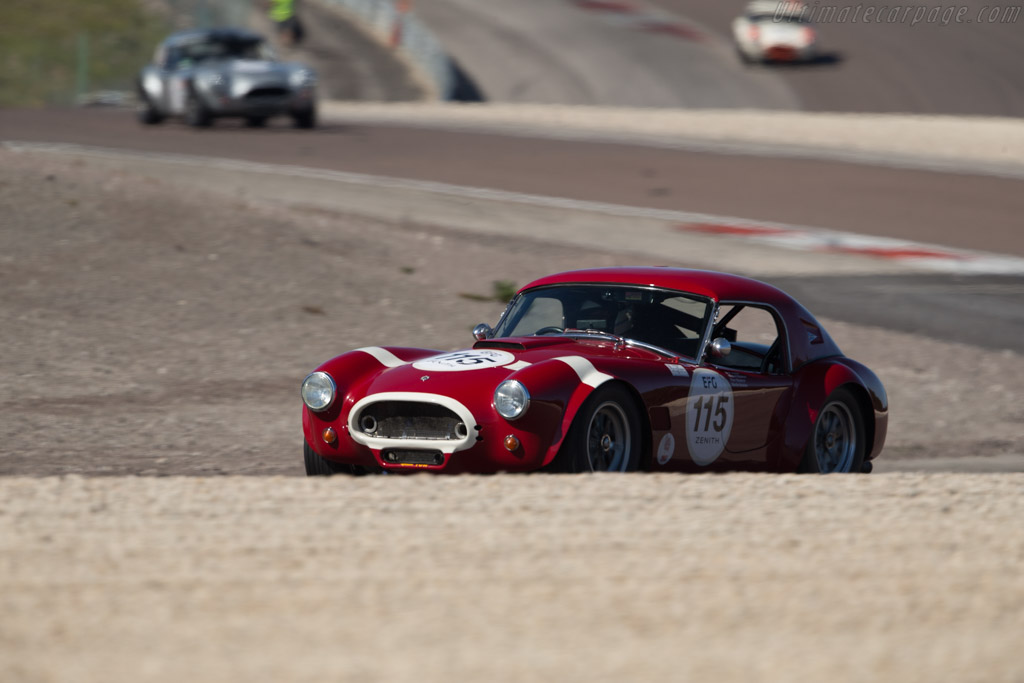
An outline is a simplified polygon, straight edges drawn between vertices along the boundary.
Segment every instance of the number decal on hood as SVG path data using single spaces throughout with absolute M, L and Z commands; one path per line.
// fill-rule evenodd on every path
M 514 355 L 506 351 L 486 349 L 478 349 L 453 352 L 431 357 L 414 363 L 413 367 L 418 370 L 438 372 L 476 370 L 507 365 L 515 360 Z

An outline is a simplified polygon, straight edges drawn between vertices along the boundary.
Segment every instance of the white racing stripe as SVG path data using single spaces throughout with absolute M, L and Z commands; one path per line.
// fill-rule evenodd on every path
M 612 376 L 598 371 L 588 359 L 578 356 L 564 356 L 553 359 L 562 362 L 570 366 L 577 374 L 581 382 L 590 386 L 596 388 L 605 382 L 614 378 Z
M 400 359 L 390 352 L 380 347 L 364 347 L 354 350 L 364 352 L 373 357 L 384 366 L 389 368 L 396 367 L 407 364 L 407 362 Z

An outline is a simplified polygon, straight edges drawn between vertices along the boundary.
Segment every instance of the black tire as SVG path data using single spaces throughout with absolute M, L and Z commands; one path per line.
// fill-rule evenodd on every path
M 144 125 L 156 125 L 163 122 L 164 116 L 157 110 L 153 106 L 149 98 L 145 94 L 140 92 L 138 96 L 139 100 L 136 111 L 136 116 L 139 122 Z
M 306 129 L 313 129 L 316 125 L 316 110 L 313 106 L 307 109 L 298 111 L 292 113 L 293 125 L 295 128 Z
M 260 128 L 265 127 L 267 122 L 267 118 L 262 116 L 252 116 L 246 118 L 246 126 L 252 128 Z
M 355 466 L 341 464 L 329 461 L 319 455 L 310 447 L 308 443 L 304 442 L 304 461 L 307 476 L 331 476 L 337 474 L 355 475 L 364 473 L 361 469 L 357 470 Z
M 551 466 L 551 471 L 571 473 L 602 471 L 629 472 L 638 469 L 642 445 L 641 418 L 634 398 L 623 386 L 614 384 L 596 389 L 584 403 L 574 420 L 567 436 Z
M 195 128 L 202 128 L 209 127 L 212 123 L 212 114 L 195 92 L 190 90 L 186 103 L 185 120 L 186 124 Z
M 862 473 L 866 447 L 864 418 L 857 400 L 848 389 L 840 388 L 833 392 L 825 402 L 814 424 L 798 472 L 803 473 Z

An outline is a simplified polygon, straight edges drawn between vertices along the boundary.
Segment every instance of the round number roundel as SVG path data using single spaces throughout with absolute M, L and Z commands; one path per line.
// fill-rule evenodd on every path
M 696 464 L 703 466 L 709 465 L 717 459 L 723 451 L 731 433 L 734 415 L 734 396 L 729 382 L 721 375 L 709 369 L 701 368 L 693 372 L 689 396 L 687 400 L 686 426 L 687 442 L 691 457 Z
M 510 353 L 505 351 L 489 349 L 480 349 L 453 352 L 435 356 L 415 362 L 412 366 L 418 370 L 438 372 L 477 370 L 492 367 L 499 367 L 513 362 L 516 358 Z

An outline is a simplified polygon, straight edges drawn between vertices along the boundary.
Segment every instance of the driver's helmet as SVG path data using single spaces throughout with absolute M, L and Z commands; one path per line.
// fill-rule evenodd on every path
M 624 336 L 633 327 L 634 311 L 634 307 L 631 304 L 620 309 L 616 315 L 612 331 L 615 335 Z

